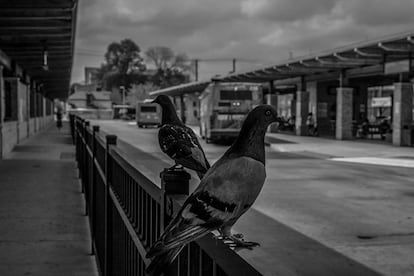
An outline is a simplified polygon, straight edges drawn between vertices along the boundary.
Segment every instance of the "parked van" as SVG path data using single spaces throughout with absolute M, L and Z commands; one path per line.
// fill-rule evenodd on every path
M 136 117 L 137 125 L 139 128 L 149 126 L 149 125 L 159 127 L 161 124 L 161 108 L 158 104 L 154 103 L 151 103 L 152 100 L 145 100 L 137 103 L 136 113 Z

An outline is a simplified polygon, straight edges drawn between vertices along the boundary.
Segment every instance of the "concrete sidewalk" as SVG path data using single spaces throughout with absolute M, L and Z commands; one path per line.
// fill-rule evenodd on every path
M 53 126 L 16 146 L 13 152 L 8 155 L 6 160 L 0 160 L 0 275 L 37 275 L 41 276 L 62 275 L 98 275 L 94 257 L 90 255 L 90 242 L 87 218 L 84 214 L 84 204 L 76 171 L 75 157 L 75 149 L 71 142 L 68 126 L 64 125 L 63 129 L 59 131 Z
M 365 140 L 337 140 L 318 137 L 298 136 L 286 134 L 273 133 L 269 133 L 266 135 L 268 141 L 273 149 L 277 151 L 292 152 L 308 152 L 329 157 L 383 157 L 387 158 L 410 157 L 414 158 L 414 147 L 398 147 L 385 142 L 367 139 Z
M 296 136 L 287 134 L 271 133 L 266 134 L 266 140 L 273 150 L 280 152 L 293 152 L 297 154 L 316 157 L 333 161 L 377 165 L 414 168 L 414 147 L 397 147 L 383 141 L 374 140 L 350 140 L 342 141 L 324 138 L 316 137 Z
M 380 140 L 372 140 L 368 139 L 362 140 L 338 140 L 327 138 L 318 137 L 300 136 L 278 133 L 267 133 L 266 136 L 265 141 L 273 150 L 281 152 L 292 152 L 300 154 L 312 156 L 325 159 L 336 158 L 345 158 L 368 157 L 402 159 L 414 159 L 414 147 L 398 147 Z M 190 126 L 196 134 L 200 137 L 200 130 L 198 126 Z

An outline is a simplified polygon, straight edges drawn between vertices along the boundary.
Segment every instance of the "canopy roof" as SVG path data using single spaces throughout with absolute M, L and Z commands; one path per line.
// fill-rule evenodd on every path
M 0 62 L 10 70 L 15 71 L 21 71 L 15 68 L 20 68 L 22 72 L 15 72 L 18 76 L 22 77 L 28 76 L 39 84 L 43 84 L 43 90 L 47 98 L 67 98 L 70 85 L 71 72 L 72 68 L 76 24 L 77 4 L 78 0 L 18 0 L 6 1 L 0 0 Z M 44 65 L 44 56 L 45 50 L 47 53 L 47 69 Z
M 211 81 L 236 82 L 255 82 L 262 83 L 272 81 L 291 79 L 293 78 L 320 75 L 335 72 L 343 72 L 348 69 L 355 69 L 376 66 L 381 69 L 381 74 L 384 70 L 384 64 L 389 64 L 400 61 L 408 61 L 408 69 L 414 54 L 414 32 L 406 32 L 375 40 L 352 44 L 344 47 L 333 49 L 316 54 L 288 60 L 272 65 L 241 72 L 237 72 L 224 76 L 216 76 Z M 167 88 L 149 93 L 152 96 L 163 94 L 174 96 L 191 93 L 200 92 L 206 88 L 210 81 L 196 82 L 195 82 Z M 378 74 L 378 71 L 361 71 L 370 74 Z
M 199 82 L 195 82 L 183 84 L 159 90 L 150 93 L 149 92 L 150 96 L 156 97 L 155 96 L 163 94 L 171 96 L 179 96 L 184 94 L 188 94 L 198 92 L 202 92 L 210 83 L 210 81 L 203 81 Z
M 288 60 L 269 66 L 241 72 L 237 72 L 221 77 L 220 81 L 236 81 L 263 82 L 275 80 L 280 80 L 298 77 L 305 77 L 310 75 L 321 74 L 337 71 L 342 71 L 348 69 L 352 69 L 384 64 L 404 60 L 410 60 L 414 55 L 414 32 L 408 32 L 386 37 L 380 39 L 353 44 L 323 52 L 316 55 L 310 55 L 298 58 Z

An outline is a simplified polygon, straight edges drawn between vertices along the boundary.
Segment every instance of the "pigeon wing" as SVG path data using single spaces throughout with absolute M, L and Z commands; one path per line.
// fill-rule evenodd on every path
M 160 146 L 163 152 L 173 159 L 178 163 L 184 166 L 193 170 L 205 173 L 208 169 L 209 165 L 205 157 L 205 155 L 201 147 L 198 142 L 196 137 L 192 137 L 190 132 L 185 127 L 176 125 L 165 125 L 160 129 L 158 137 Z

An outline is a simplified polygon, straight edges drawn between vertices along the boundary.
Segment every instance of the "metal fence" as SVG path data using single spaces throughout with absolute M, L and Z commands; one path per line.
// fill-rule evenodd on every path
M 188 191 L 189 175 L 184 172 L 161 172 L 161 188 L 150 180 L 132 165 L 117 145 L 117 137 L 113 135 L 107 135 L 99 130 L 98 126 L 91 127 L 89 122 L 75 115 L 70 115 L 71 130 L 76 148 L 76 158 L 86 204 L 85 212 L 89 219 L 92 240 L 91 249 L 96 258 L 100 275 L 106 276 L 113 275 L 145 275 L 145 269 L 151 260 L 145 258 L 145 254 L 149 248 L 158 238 L 171 217 L 178 212 Z M 227 246 L 210 234 L 186 246 L 169 270 L 167 275 L 262 275 Z

